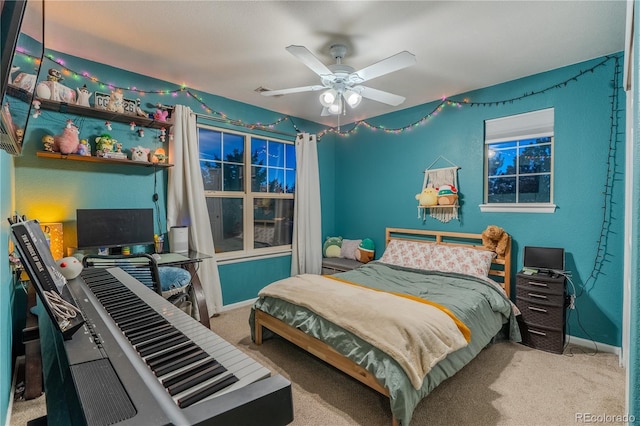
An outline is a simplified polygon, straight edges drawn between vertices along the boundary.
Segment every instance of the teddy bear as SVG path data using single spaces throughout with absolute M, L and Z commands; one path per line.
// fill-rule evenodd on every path
M 418 200 L 420 206 L 425 207 L 433 206 L 438 204 L 438 193 L 437 189 L 432 186 L 432 184 L 428 184 L 423 190 L 423 191 L 415 196 L 416 200 Z
M 323 256 L 328 258 L 331 257 L 341 257 L 341 249 L 343 237 L 339 236 L 337 237 L 327 237 L 323 245 Z
M 438 187 L 437 200 L 439 205 L 455 205 L 458 198 L 458 191 L 453 185 L 445 184 Z
M 364 238 L 358 246 L 358 252 L 356 255 L 357 260 L 363 263 L 367 263 L 373 260 L 375 253 L 375 245 L 373 241 L 369 238 Z
M 123 93 L 120 91 L 111 91 L 110 97 L 107 106 L 108 111 L 120 113 L 124 113 L 124 102 Z
M 118 140 L 113 139 L 109 134 L 103 134 L 95 139 L 96 145 L 96 155 L 103 158 L 106 153 L 114 152 L 114 147 Z
M 74 125 L 69 125 L 64 128 L 62 133 L 53 137 L 54 140 L 53 149 L 55 152 L 59 152 L 63 154 L 69 154 L 76 153 L 80 142 L 79 137 L 79 129 Z
M 509 235 L 502 228 L 495 225 L 489 225 L 481 234 L 482 243 L 484 247 L 490 249 L 488 250 L 494 251 L 499 255 L 504 255 L 506 251 L 509 240 Z
M 157 109 L 155 113 L 153 114 L 153 118 L 158 121 L 163 122 L 167 122 L 168 112 L 167 110 Z
M 44 135 L 41 139 L 43 143 L 44 151 L 51 152 L 55 152 L 53 146 L 54 148 L 54 137 L 51 135 Z
M 149 156 L 150 150 L 149 148 L 145 148 L 141 146 L 136 146 L 131 149 L 132 155 L 131 159 L 134 161 L 148 162 L 149 160 Z

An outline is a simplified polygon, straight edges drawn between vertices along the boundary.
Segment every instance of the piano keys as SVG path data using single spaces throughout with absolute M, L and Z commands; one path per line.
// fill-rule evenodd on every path
M 85 269 L 80 277 L 67 284 L 83 313 L 86 324 L 70 340 L 62 341 L 78 403 L 66 406 L 78 405 L 80 413 L 71 413 L 70 419 L 80 418 L 79 424 L 99 425 L 116 424 L 126 425 L 195 424 L 238 425 L 281 425 L 290 423 L 293 419 L 290 382 L 280 376 L 271 376 L 269 370 L 118 268 L 105 269 Z M 49 410 L 49 392 L 46 404 Z

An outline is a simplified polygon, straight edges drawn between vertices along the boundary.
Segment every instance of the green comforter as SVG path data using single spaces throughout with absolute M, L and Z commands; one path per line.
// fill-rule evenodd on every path
M 373 374 L 389 390 L 391 410 L 395 418 L 403 425 L 409 425 L 414 410 L 420 400 L 443 381 L 454 374 L 470 361 L 497 336 L 501 335 L 514 341 L 520 341 L 520 335 L 511 304 L 504 294 L 489 282 L 482 279 L 459 274 L 417 270 L 376 262 L 371 262 L 356 269 L 335 275 L 342 279 L 381 290 L 404 293 L 424 298 L 448 307 L 471 331 L 471 340 L 467 346 L 449 355 L 432 368 L 425 378 L 421 390 L 414 389 L 402 368 L 387 355 L 356 336 L 316 315 L 310 311 L 283 301 L 267 297 L 258 299 L 254 305 L 249 319 L 253 339 L 254 323 L 254 309 L 259 309 L 310 335 L 323 341 Z M 264 337 L 268 338 L 270 333 L 264 330 Z M 346 301 L 345 310 L 351 301 Z

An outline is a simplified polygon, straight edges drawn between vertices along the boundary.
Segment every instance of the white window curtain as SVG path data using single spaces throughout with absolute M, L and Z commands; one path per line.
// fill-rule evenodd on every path
M 306 133 L 299 133 L 296 139 L 296 180 L 293 235 L 292 240 L 292 252 L 291 275 L 307 273 L 320 275 L 322 267 L 321 207 L 320 198 L 319 171 L 317 149 L 317 136 Z
M 169 157 L 174 165 L 169 171 L 168 177 L 167 206 L 167 226 L 189 226 L 189 249 L 204 254 L 214 256 L 215 252 L 211 226 L 207 208 L 200 166 L 196 117 L 189 107 L 176 104 L 173 115 L 173 139 L 169 146 Z M 209 315 L 219 313 L 222 307 L 222 295 L 217 263 L 213 257 L 202 261 L 199 265 L 197 273 L 202 283 Z

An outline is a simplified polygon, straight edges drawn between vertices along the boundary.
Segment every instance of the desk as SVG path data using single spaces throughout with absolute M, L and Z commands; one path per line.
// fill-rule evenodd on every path
M 176 266 L 186 269 L 191 275 L 191 284 L 194 297 L 198 310 L 200 319 L 200 323 L 210 329 L 210 321 L 204 293 L 201 282 L 197 274 L 197 269 L 196 265 L 206 259 L 212 258 L 213 256 L 190 250 L 188 253 L 160 253 L 160 259 L 156 259 L 157 266 Z

